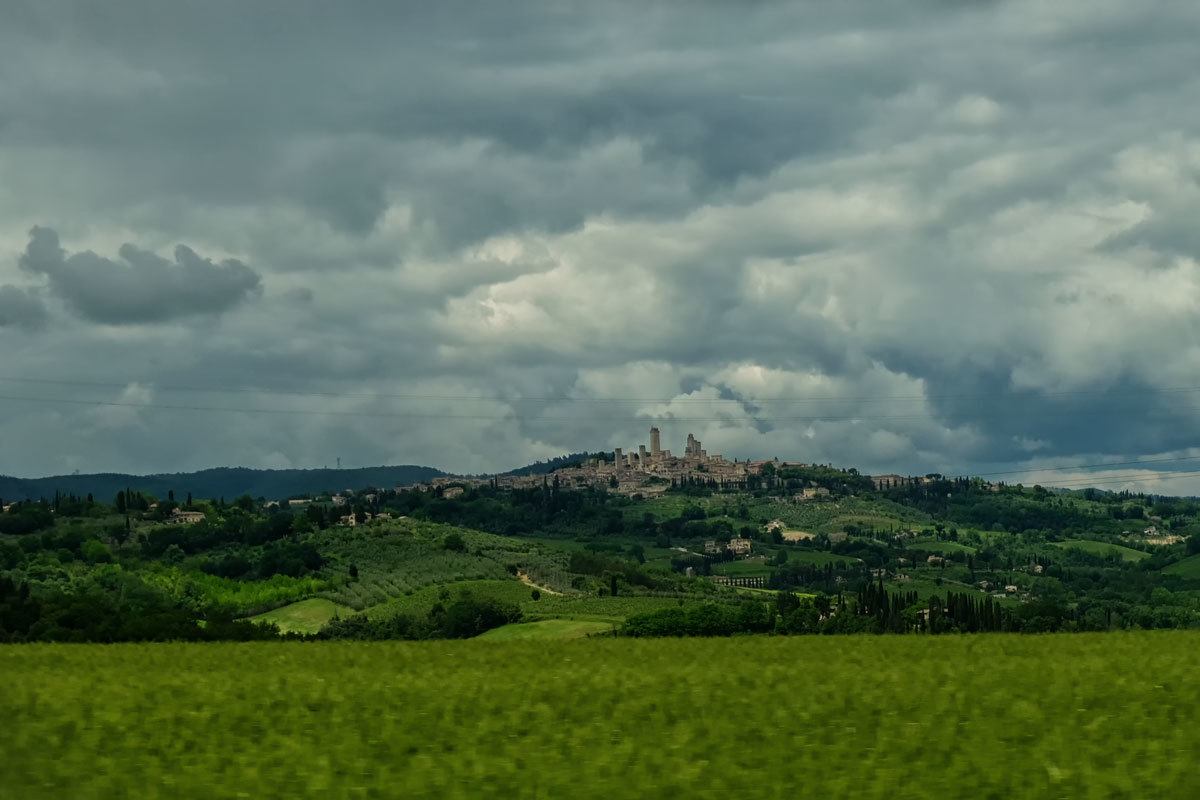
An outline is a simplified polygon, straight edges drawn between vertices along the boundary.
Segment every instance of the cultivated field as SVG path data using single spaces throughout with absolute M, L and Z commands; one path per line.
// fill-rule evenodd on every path
M 276 624 L 282 632 L 315 633 L 331 620 L 339 616 L 347 616 L 355 612 L 347 606 L 340 606 L 328 600 L 320 598 L 312 598 L 287 605 L 249 618 L 253 621 L 272 623 Z
M 1104 542 L 1089 540 L 1070 540 L 1061 542 L 1055 542 L 1054 545 L 1059 547 L 1080 549 L 1095 555 L 1104 556 L 1114 552 L 1122 558 L 1122 560 L 1135 562 L 1150 557 L 1149 553 L 1131 548 Z
M 5 798 L 444 798 L 938 798 L 1189 798 L 1199 796 L 1200 680 L 1193 659 L 1200 635 L 1184 631 L 1030 636 L 739 638 L 649 641 L 606 638 L 540 642 L 316 643 L 67 646 L 35 645 L 0 647 L 0 716 L 6 724 L 0 755 L 0 797 Z
M 1163 569 L 1164 574 L 1174 575 L 1190 579 L 1200 579 L 1200 553 L 1183 559 Z

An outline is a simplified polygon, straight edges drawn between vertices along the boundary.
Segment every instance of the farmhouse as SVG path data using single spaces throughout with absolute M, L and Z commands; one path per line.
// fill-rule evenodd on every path
M 166 521 L 171 524 L 190 524 L 197 523 L 205 519 L 205 512 L 195 511 L 188 511 L 174 510 L 171 515 Z
M 729 541 L 728 549 L 736 555 L 748 555 L 751 551 L 751 540 L 743 538 L 734 538 Z

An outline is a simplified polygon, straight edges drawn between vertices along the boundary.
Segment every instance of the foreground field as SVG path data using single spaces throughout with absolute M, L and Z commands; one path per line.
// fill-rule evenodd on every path
M 5 745 L 0 749 L 0 798 L 420 797 L 725 798 L 1183 798 L 1199 796 L 1200 686 L 1193 660 L 1200 634 L 1155 632 L 1050 636 L 828 637 L 635 641 L 606 638 L 557 642 L 309 643 L 73 646 L 33 645 L 0 648 L 0 717 L 6 721 Z

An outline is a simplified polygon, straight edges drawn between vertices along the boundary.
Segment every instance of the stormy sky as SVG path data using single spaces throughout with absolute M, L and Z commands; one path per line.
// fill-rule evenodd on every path
M 420 463 L 462 473 L 500 470 L 571 451 L 637 446 L 653 423 L 677 452 L 689 431 L 727 458 L 780 458 L 907 473 L 993 473 L 1002 480 L 1200 493 L 1200 6 L 1191 2 L 1069 0 L 1047 2 L 432 3 L 272 1 L 196 3 L 7 2 L 0 21 L 0 473 L 25 476 L 87 471 L 175 472 L 214 466 L 305 467 Z

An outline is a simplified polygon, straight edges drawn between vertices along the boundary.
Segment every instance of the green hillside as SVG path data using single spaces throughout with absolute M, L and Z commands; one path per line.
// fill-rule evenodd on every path
M 1110 543 L 1090 540 L 1072 540 L 1053 543 L 1059 547 L 1077 549 L 1101 556 L 1105 556 L 1111 553 L 1116 553 L 1125 561 L 1134 562 L 1141 561 L 1151 555 L 1147 552 Z
M 333 618 L 353 613 L 353 609 L 345 606 L 340 606 L 326 599 L 312 598 L 285 605 L 278 608 L 249 618 L 252 622 L 276 624 L 283 633 L 293 632 L 311 634 L 317 632 Z
M 226 467 L 185 473 L 138 475 L 108 473 L 52 476 L 41 478 L 17 478 L 0 475 L 0 496 L 6 500 L 52 498 L 57 493 L 95 496 L 108 501 L 120 491 L 129 489 L 163 498 L 171 490 L 182 497 L 191 492 L 195 497 L 232 499 L 241 495 L 278 499 L 321 492 L 334 492 L 371 486 L 387 488 L 429 480 L 446 474 L 434 468 L 411 465 L 345 469 L 294 469 L 272 470 Z
M 1163 573 L 1193 580 L 1200 580 L 1200 554 L 1196 554 L 1183 559 L 1163 569 Z
M 933 541 L 923 540 L 909 543 L 905 545 L 905 549 L 935 554 L 961 553 L 968 554 L 972 554 L 976 552 L 976 548 L 953 541 Z
M 512 641 L 576 639 L 613 632 L 614 624 L 609 622 L 561 619 L 548 619 L 539 621 L 515 623 L 492 629 L 476 637 L 473 641 L 503 642 Z
M 652 497 L 538 485 L 516 490 L 484 485 L 443 491 L 345 490 L 336 497 L 308 497 L 281 507 L 248 497 L 205 499 L 168 490 L 166 497 L 121 489 L 112 500 L 65 493 L 37 502 L 16 502 L 0 515 L 0 611 L 16 624 L 0 627 L 0 640 L 226 639 L 270 635 L 270 630 L 234 619 L 272 620 L 288 631 L 360 638 L 418 638 L 473 635 L 511 622 L 553 619 L 623 623 L 631 617 L 679 608 L 645 630 L 791 632 L 920 632 L 931 613 L 944 631 L 1010 630 L 1035 631 L 1200 627 L 1200 574 L 1186 558 L 1197 537 L 1143 551 L 1111 543 L 1148 521 L 1185 538 L 1200 528 L 1200 505 L 1187 499 L 1096 493 L 1058 494 L 1034 487 L 989 487 L 979 481 L 933 478 L 876 491 L 870 480 L 850 470 L 790 467 L 774 479 L 745 486 L 660 486 L 664 494 Z M 804 611 L 790 624 L 773 611 L 778 591 L 812 598 L 815 622 Z M 721 587 L 716 578 L 761 580 L 762 587 Z M 707 603 L 746 605 L 745 611 L 695 611 Z M 735 538 L 750 546 L 748 557 L 726 548 Z M 868 595 L 881 585 L 894 595 L 886 600 Z M 799 530 L 812 535 L 785 540 L 783 532 Z M 828 495 L 803 494 L 814 484 Z

